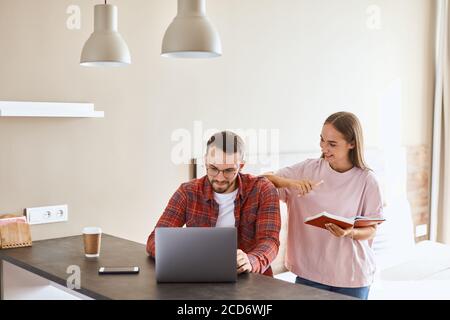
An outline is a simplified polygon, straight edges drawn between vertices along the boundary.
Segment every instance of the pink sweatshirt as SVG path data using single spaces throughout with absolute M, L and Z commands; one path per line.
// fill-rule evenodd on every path
M 371 285 L 375 271 L 374 255 L 371 246 L 371 241 L 362 241 L 336 237 L 326 230 L 304 224 L 304 219 L 308 217 L 325 211 L 329 213 L 345 217 L 362 216 L 382 216 L 382 202 L 380 189 L 374 174 L 368 170 L 363 170 L 355 167 L 343 174 L 333 170 L 325 159 L 312 159 L 280 170 L 275 174 L 286 178 L 302 180 L 307 179 L 319 182 L 323 179 L 323 183 L 306 196 L 300 197 L 295 190 L 283 188 L 279 189 L 280 199 L 287 203 L 288 213 L 288 230 L 286 260 L 286 266 L 290 271 L 303 278 L 327 285 L 338 287 L 361 287 Z

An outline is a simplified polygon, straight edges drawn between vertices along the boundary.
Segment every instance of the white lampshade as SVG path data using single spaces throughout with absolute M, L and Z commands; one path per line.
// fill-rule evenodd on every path
M 161 55 L 165 57 L 186 58 L 212 58 L 222 56 L 222 50 L 221 41 L 217 31 L 206 16 L 206 9 L 205 0 L 178 0 L 178 13 L 168 28 L 164 36 Z
M 128 46 L 122 37 L 118 32 L 118 11 L 117 6 L 106 4 L 95 5 L 94 16 L 94 31 L 85 44 L 81 56 L 80 65 L 85 66 L 121 66 L 130 64 L 131 60 Z

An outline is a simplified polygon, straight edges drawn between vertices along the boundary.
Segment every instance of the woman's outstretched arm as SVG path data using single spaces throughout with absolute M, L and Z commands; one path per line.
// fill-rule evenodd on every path
M 291 188 L 299 191 L 299 195 L 305 195 L 312 191 L 314 187 L 320 185 L 324 181 L 318 182 L 307 180 L 298 180 L 290 179 L 278 176 L 271 172 L 261 175 L 268 179 L 277 188 Z

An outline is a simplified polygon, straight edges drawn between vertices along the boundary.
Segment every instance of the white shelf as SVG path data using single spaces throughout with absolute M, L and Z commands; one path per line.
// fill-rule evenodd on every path
M 86 118 L 104 118 L 104 111 L 94 111 L 94 104 L 88 103 L 66 103 L 44 102 L 29 102 L 7 101 L 0 101 L 0 117 L 63 117 Z

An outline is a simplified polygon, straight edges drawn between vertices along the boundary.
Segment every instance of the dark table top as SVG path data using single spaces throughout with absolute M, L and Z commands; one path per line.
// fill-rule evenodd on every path
M 95 299 L 145 299 L 158 300 L 162 299 L 177 300 L 248 300 L 323 299 L 351 299 L 350 297 L 297 284 L 293 284 L 269 277 L 257 274 L 244 274 L 239 276 L 237 283 L 188 283 L 158 284 L 155 279 L 155 271 L 154 260 L 146 255 L 145 245 L 108 235 L 103 233 L 100 258 L 91 259 L 85 258 L 84 253 L 82 236 L 78 236 L 38 241 L 33 242 L 33 246 L 24 248 L 0 250 L 0 259 L 7 261 L 15 265 L 56 283 L 66 286 L 67 279 L 71 274 L 67 273 L 67 268 L 72 265 L 79 266 L 81 271 L 81 288 L 75 291 Z M 140 266 L 140 273 L 135 275 L 98 275 L 99 266 Z

